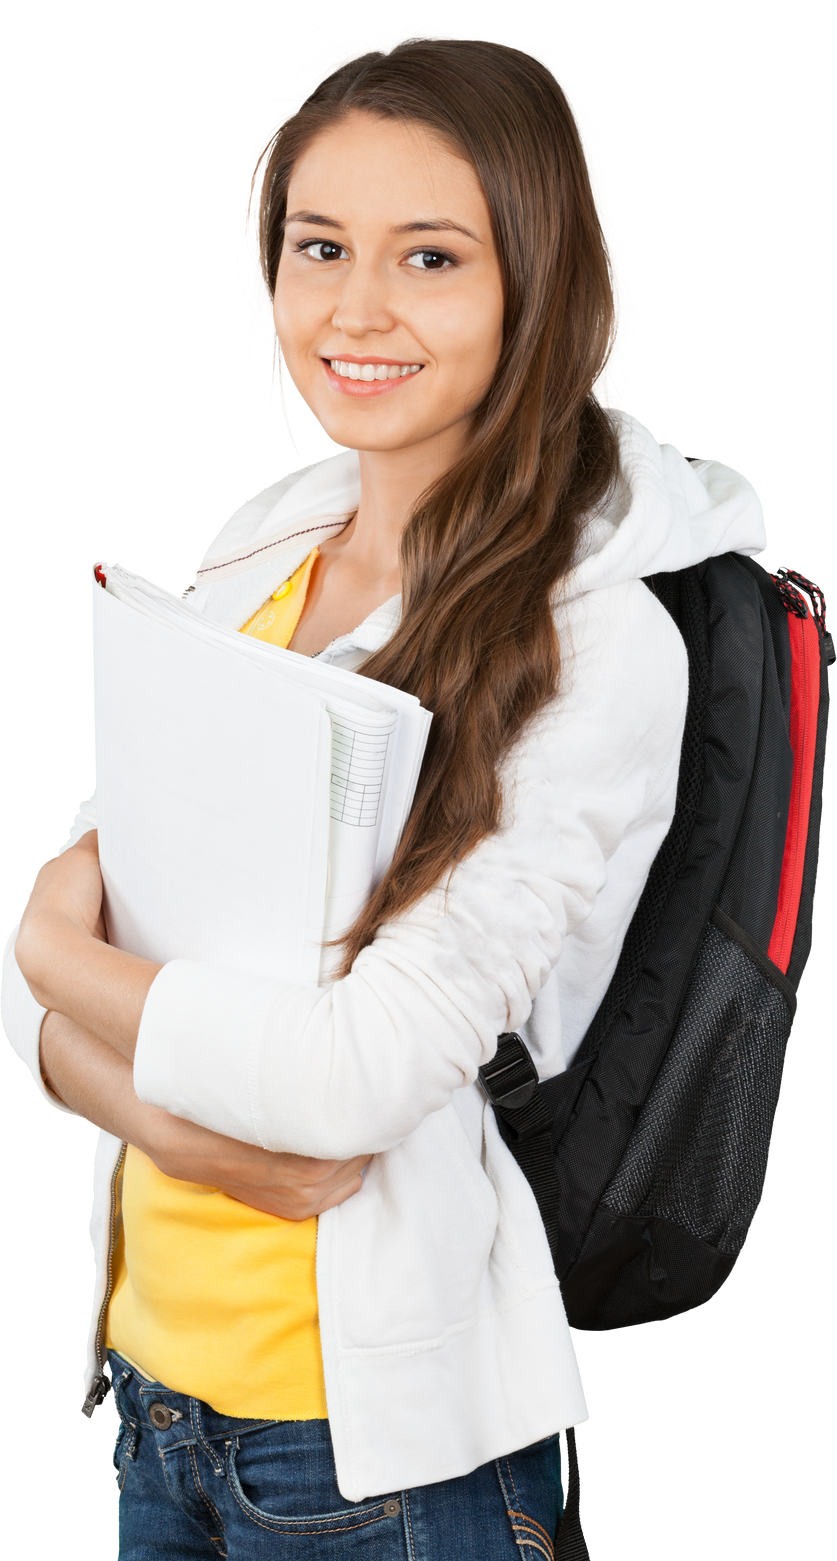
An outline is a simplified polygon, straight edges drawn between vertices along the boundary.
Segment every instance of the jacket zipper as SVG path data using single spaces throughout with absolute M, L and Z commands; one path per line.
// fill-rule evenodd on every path
M 127 1145 L 123 1143 L 110 1180 L 110 1200 L 109 1233 L 106 1274 L 106 1289 L 98 1315 L 95 1340 L 95 1348 L 100 1370 L 93 1381 L 82 1407 L 82 1413 L 90 1419 L 95 1408 L 103 1402 L 111 1387 L 111 1380 L 105 1373 L 106 1356 L 104 1346 L 106 1318 L 113 1287 L 113 1254 L 115 1242 L 116 1202 L 116 1189 L 124 1162 Z

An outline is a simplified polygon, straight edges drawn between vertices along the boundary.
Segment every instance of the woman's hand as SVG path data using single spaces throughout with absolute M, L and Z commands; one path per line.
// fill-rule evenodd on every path
M 97 831 L 88 831 L 75 845 L 42 867 L 22 919 L 15 950 L 17 962 L 35 999 L 45 1008 L 64 1014 L 132 1060 L 145 997 L 161 966 L 108 946 L 102 910 L 102 880 L 99 866 Z
M 287 1153 L 272 1152 L 217 1134 L 152 1107 L 144 1107 L 143 1142 L 139 1146 L 165 1176 L 216 1188 L 236 1200 L 265 1213 L 298 1222 L 320 1214 L 350 1198 L 362 1185 L 361 1173 L 372 1156 L 359 1156 L 349 1160 L 322 1161 Z
M 102 906 L 103 885 L 99 863 L 97 830 L 85 832 L 74 845 L 41 867 L 21 923 L 21 933 L 27 923 L 36 923 L 45 919 L 65 921 L 75 929 L 107 943 Z
M 44 981 L 53 959 L 56 938 L 61 938 L 61 933 L 96 939 L 100 944 L 108 941 L 103 904 L 102 872 L 98 863 L 98 831 L 92 828 L 72 847 L 38 867 L 20 917 L 20 928 L 14 948 L 14 958 L 33 995 L 46 1008 L 54 1006 L 47 998 Z

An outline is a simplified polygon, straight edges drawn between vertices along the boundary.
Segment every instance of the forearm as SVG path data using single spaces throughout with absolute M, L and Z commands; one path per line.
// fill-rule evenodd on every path
M 55 917 L 48 941 L 43 935 L 47 919 L 42 913 L 34 927 L 24 917 L 16 948 L 17 961 L 36 1000 L 49 1009 L 57 1009 L 90 1037 L 95 1036 L 127 1061 L 132 1061 L 145 998 L 160 966 L 117 949 L 69 925 L 63 918 Z
M 141 1147 L 147 1144 L 152 1115 L 163 1117 L 165 1113 L 140 1102 L 134 1090 L 131 1063 L 99 1037 L 62 1014 L 50 1010 L 45 1019 L 41 1031 L 41 1065 L 43 1078 L 48 1088 L 77 1114 L 117 1137 Z
M 361 1172 L 370 1156 L 362 1155 L 346 1161 L 321 1161 L 274 1153 L 222 1136 L 139 1100 L 133 1086 L 131 1064 L 103 1041 L 60 1013 L 48 1012 L 41 1031 L 41 1066 L 45 1083 L 63 1103 L 104 1130 L 142 1150 L 168 1177 L 209 1186 L 266 1213 L 291 1220 L 304 1220 L 346 1200 L 361 1188 Z

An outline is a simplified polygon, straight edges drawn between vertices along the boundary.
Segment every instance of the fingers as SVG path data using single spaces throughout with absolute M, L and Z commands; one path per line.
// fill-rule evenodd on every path
M 360 1174 L 356 1174 L 348 1181 L 337 1188 L 322 1201 L 316 1212 L 320 1214 L 325 1213 L 328 1209 L 338 1206 L 346 1201 L 362 1188 L 362 1179 Z
M 355 1192 L 361 1184 L 361 1174 L 372 1157 L 368 1155 L 357 1156 L 345 1161 L 323 1161 L 289 1155 L 281 1155 L 281 1163 L 275 1169 L 277 1191 L 287 1196 L 297 1195 L 314 1212 L 320 1212 L 343 1199 L 333 1195 L 349 1183 Z
M 270 1215 L 296 1223 L 303 1222 L 345 1202 L 362 1188 L 362 1177 L 356 1174 L 316 1197 L 308 1197 L 297 1189 L 271 1192 L 263 1188 L 246 1188 L 236 1184 L 229 1185 L 217 1184 L 217 1190 L 248 1206 Z

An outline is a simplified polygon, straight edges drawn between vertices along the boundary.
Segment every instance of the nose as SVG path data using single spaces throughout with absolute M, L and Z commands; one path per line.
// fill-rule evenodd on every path
M 348 337 L 359 338 L 371 333 L 387 333 L 395 327 L 396 319 L 390 304 L 386 278 L 374 264 L 365 264 L 356 260 L 346 273 L 332 318 L 332 325 Z

